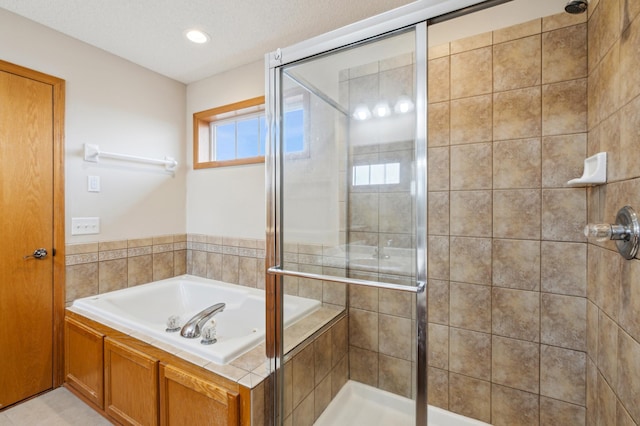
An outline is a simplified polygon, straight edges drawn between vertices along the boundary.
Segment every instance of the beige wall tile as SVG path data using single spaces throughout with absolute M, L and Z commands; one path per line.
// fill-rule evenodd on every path
M 222 260 L 222 281 L 229 283 L 236 284 L 239 282 L 239 256 L 224 254 Z
M 491 93 L 492 89 L 492 47 L 484 47 L 478 49 L 466 51 L 462 53 L 454 54 L 450 57 L 451 65 L 451 99 L 456 99 L 484 94 Z
M 491 168 L 487 165 L 491 164 L 492 154 L 492 143 L 479 143 L 474 144 L 453 146 L 450 149 L 451 174 L 450 181 L 452 191 L 453 190 L 492 189 L 492 175 Z
M 449 356 L 449 371 L 459 373 L 468 376 L 484 380 L 491 380 L 491 335 L 489 334 L 450 327 Z
M 597 361 L 598 351 L 598 335 L 599 331 L 598 326 L 599 314 L 599 310 L 596 305 L 589 301 L 587 303 L 587 354 L 592 360 Z
M 203 251 L 195 250 L 189 250 L 187 254 L 188 258 L 187 260 L 188 266 L 188 273 L 198 276 L 207 276 L 207 252 Z
M 429 147 L 446 146 L 450 144 L 450 102 L 441 102 L 428 105 L 428 138 L 427 142 Z
M 315 418 L 315 411 L 314 394 L 312 391 L 298 406 L 294 408 L 292 418 L 292 424 L 298 426 L 312 426 L 314 422 Z
M 546 292 L 558 294 L 563 294 L 577 296 L 586 296 L 587 247 L 585 243 L 556 242 L 546 241 L 541 242 L 541 289 Z
M 449 324 L 449 283 L 446 281 L 434 280 L 430 280 L 427 287 L 428 292 L 428 296 L 427 300 L 428 304 L 428 321 L 434 323 L 442 324 L 446 325 Z M 382 302 L 381 304 L 381 313 L 382 311 Z
M 491 333 L 491 288 L 488 286 L 460 283 L 452 282 L 450 286 L 450 325 L 456 327 L 488 333 Z
M 598 369 L 610 385 L 615 389 L 618 378 L 618 335 L 619 331 L 617 324 L 612 321 L 608 316 L 599 310 L 598 327 L 598 337 L 597 360 Z
M 494 140 L 504 140 L 535 137 L 541 136 L 541 111 L 539 107 L 541 100 L 541 88 L 538 86 L 529 88 L 506 91 L 507 92 L 494 93 L 493 98 L 493 134 Z
M 293 357 L 291 364 L 292 372 L 292 400 L 295 414 L 295 408 L 310 394 L 311 394 L 314 387 L 314 356 L 313 345 L 309 345 Z
M 494 92 L 517 89 L 539 85 L 541 81 L 541 38 L 540 34 L 530 36 L 499 44 L 493 45 L 493 88 Z
M 542 86 L 542 131 L 543 135 L 554 135 L 584 132 L 587 130 L 587 78 L 572 80 Z
M 626 332 L 638 341 L 640 341 L 640 284 L 640 261 L 636 260 L 622 262 L 621 284 L 620 303 L 619 320 L 620 326 L 624 328 Z
M 449 217 L 450 213 L 449 206 L 450 192 L 428 192 L 428 229 L 427 233 L 430 235 L 449 235 Z
M 458 236 L 479 237 L 490 237 L 492 233 L 492 200 L 491 191 L 488 190 L 484 191 L 455 191 L 450 193 L 450 234 Z
M 219 280 L 223 280 L 222 271 L 222 261 L 223 255 L 220 253 L 206 252 L 206 277 L 212 279 Z
M 127 270 L 128 278 L 128 286 L 130 287 L 141 284 L 148 283 L 153 281 L 153 262 L 152 255 L 142 255 L 144 256 L 129 257 Z
M 629 413 L 624 407 L 618 399 L 616 410 L 616 426 L 636 426 L 636 423 L 632 419 Z
M 449 43 L 445 43 L 437 46 L 432 46 L 428 48 L 428 58 L 429 60 L 434 59 L 445 56 L 449 56 L 450 54 L 450 47 Z
M 331 351 L 332 347 L 332 341 L 331 343 L 332 333 L 330 332 L 325 332 L 313 342 L 314 358 L 314 363 L 315 385 L 319 386 L 321 381 L 323 381 L 330 373 L 332 365 L 332 355 Z M 329 381 L 329 396 L 331 386 Z
M 379 290 L 376 288 L 352 285 L 350 285 L 349 288 L 350 307 L 371 311 L 378 311 L 378 304 Z
M 378 386 L 378 381 L 379 369 L 378 360 L 379 356 L 378 352 L 370 351 L 351 346 L 349 350 L 349 362 L 348 366 L 349 378 L 356 381 L 376 387 Z
M 574 189 L 546 189 L 542 190 L 542 238 L 546 240 L 565 241 L 581 242 L 585 241 L 583 230 L 586 220 L 586 193 L 584 189 L 580 188 Z
M 540 216 L 536 213 L 540 211 L 541 195 L 540 190 L 530 189 L 524 190 L 494 190 L 493 201 L 494 210 L 493 213 L 493 234 L 494 238 L 539 239 L 541 234 Z
M 588 409 L 587 416 L 587 425 L 590 426 L 596 425 L 597 417 L 598 391 L 597 387 L 598 375 L 597 368 L 594 362 L 589 358 L 587 358 L 587 369 L 586 378 L 587 392 L 586 405 Z
M 628 155 L 637 149 L 638 137 L 638 129 L 640 125 L 640 118 L 638 113 L 640 110 L 640 96 L 639 96 L 623 107 L 620 113 L 620 137 L 618 149 L 619 153 L 619 164 L 617 178 L 622 179 L 637 178 L 640 174 L 640 161 L 637 155 Z
M 513 288 L 528 290 L 539 290 L 540 286 L 540 241 L 518 240 L 509 240 L 493 239 L 493 286 Z
M 582 351 L 586 351 L 586 298 L 582 297 L 567 296 L 544 293 L 541 296 L 541 342 L 546 344 L 558 346 Z
M 156 281 L 172 277 L 174 276 L 174 254 L 173 250 L 168 252 L 158 253 L 154 253 L 152 256 L 153 267 L 153 271 L 152 275 L 153 281 Z
M 640 344 L 632 339 L 626 332 L 620 332 L 618 338 L 618 373 L 617 394 L 620 400 L 635 422 L 640 422 L 640 404 L 637 403 L 640 401 L 640 382 L 637 377 L 640 377 Z
M 492 32 L 487 32 L 485 33 L 479 34 L 453 41 L 450 44 L 450 48 L 451 54 L 454 54 L 491 45 L 492 44 L 493 36 Z
M 388 315 L 379 314 L 379 326 L 378 349 L 380 353 L 393 357 L 410 361 L 412 358 L 412 327 L 413 321 L 408 318 L 404 318 Z
M 453 373 L 449 374 L 449 410 L 455 413 L 474 418 L 486 422 L 490 422 L 491 410 L 491 386 L 490 382 L 485 381 Z
M 540 394 L 549 397 L 563 401 L 581 405 L 585 405 L 586 385 L 585 379 L 586 357 L 584 352 L 576 351 L 549 346 L 542 345 L 540 359 L 541 366 L 540 371 Z
M 378 319 L 378 313 L 355 309 L 351 309 L 350 314 L 349 327 L 350 345 L 369 350 L 377 351 L 379 342 L 378 338 L 379 334 Z
M 554 136 L 547 136 L 542 139 L 542 186 L 545 188 L 551 188 L 566 187 L 568 180 L 583 176 L 584 160 L 587 156 L 587 133 L 577 133 L 577 134 Z
M 76 299 L 93 295 L 98 294 L 99 289 L 98 266 L 98 262 L 92 262 L 83 264 L 66 266 L 66 291 L 65 296 L 66 302 L 71 302 Z
M 437 59 L 429 60 L 428 65 L 428 100 L 429 104 L 449 100 L 450 82 L 450 56 L 446 56 Z
M 114 260 L 99 262 L 99 287 L 98 292 L 101 294 L 107 292 L 121 289 L 127 287 L 127 259 L 118 259 Z
M 578 14 L 559 13 L 557 14 L 542 18 L 542 31 L 552 31 L 561 28 L 580 24 L 586 22 L 588 13 Z M 594 6 L 595 8 L 595 3 L 593 0 L 589 8 L 591 11 Z
M 349 379 L 349 356 L 347 352 L 340 360 L 336 366 L 332 369 L 331 374 L 331 386 L 332 398 L 334 398 L 337 394 L 347 382 Z M 355 380 L 355 376 L 351 376 L 354 380 Z
M 428 148 L 428 190 L 431 191 L 440 191 L 449 189 L 449 150 L 448 146 L 443 148 Z M 376 208 L 377 198 L 374 198 L 367 194 L 368 198 L 373 198 L 371 201 L 367 201 L 364 209 L 358 209 L 360 210 Z M 355 201 L 355 194 L 351 196 Z
M 600 0 L 598 7 L 601 13 L 602 24 L 598 33 L 600 40 L 599 49 L 600 47 L 600 57 L 606 56 L 604 55 L 612 46 L 619 37 L 621 24 L 620 15 L 619 0 Z
M 331 342 L 332 368 L 335 368 L 342 359 L 348 352 L 348 319 L 345 317 L 337 322 L 331 329 Z
M 454 100 L 450 102 L 450 141 L 451 145 L 490 141 L 493 133 L 492 124 L 493 99 L 491 95 L 481 95 Z
M 538 292 L 534 292 L 501 288 L 492 288 L 492 328 L 493 334 L 502 336 L 515 338 L 535 342 L 539 342 L 540 324 L 540 297 Z
M 556 82 L 583 78 L 587 76 L 587 26 L 585 22 L 583 24 L 566 27 L 553 31 L 542 34 L 542 80 L 543 84 L 554 83 Z
M 447 370 L 449 369 L 449 327 L 435 324 L 428 324 L 428 365 L 430 366 Z
M 563 425 L 586 425 L 586 411 L 585 407 L 545 397 L 540 397 L 540 426 Z
M 415 298 L 411 294 L 404 292 L 394 290 L 380 289 L 378 291 L 378 307 L 379 313 L 409 318 L 411 318 L 411 311 L 413 306 L 415 306 Z
M 379 193 L 378 222 L 378 232 L 385 233 L 403 233 L 410 234 L 412 231 L 412 226 L 410 221 L 406 220 L 407 217 L 411 217 L 412 211 L 412 197 L 410 192 L 389 192 L 389 193 Z
M 451 237 L 451 247 L 450 278 L 454 281 L 489 285 L 491 282 L 491 239 L 486 238 Z
M 444 280 L 448 280 L 450 276 L 450 254 L 449 256 L 450 246 L 449 237 L 445 236 L 428 236 L 428 248 L 427 253 L 429 266 L 427 273 L 429 278 Z
M 492 363 L 491 367 L 492 377 L 492 382 L 495 383 L 530 392 L 539 393 L 539 369 L 540 365 L 539 354 L 539 344 L 515 339 L 493 336 L 492 341 Z
M 324 411 L 332 400 L 331 391 L 331 374 L 326 377 L 320 382 L 314 390 L 314 411 L 315 415 L 314 420 L 316 420 Z
M 493 32 L 493 43 L 497 44 L 537 34 L 541 32 L 542 19 L 536 19 L 524 23 L 500 29 Z
M 438 368 L 428 367 L 427 379 L 428 381 L 427 389 L 428 395 L 428 404 L 434 406 L 444 409 L 448 409 L 449 381 L 449 376 L 448 371 L 439 369 Z
M 603 377 L 602 375 L 598 374 L 597 377 L 597 404 L 596 419 L 595 423 L 598 425 L 602 425 L 615 424 L 616 418 L 616 396 L 614 392 Z
M 640 47 L 640 20 L 635 19 L 625 31 L 620 40 L 620 75 L 624 76 L 620 81 L 620 91 L 622 98 L 622 104 L 625 104 L 640 94 L 640 78 L 635 70 L 639 69 L 640 64 L 637 52 Z M 635 4 L 638 2 L 632 2 L 626 1 L 627 7 L 631 3 Z
M 535 188 L 540 187 L 541 179 L 541 150 L 539 138 L 503 141 L 494 142 L 493 147 L 493 188 L 498 189 Z M 481 167 L 488 168 L 486 163 Z
M 258 272 L 257 267 L 257 259 L 255 258 L 245 257 L 239 256 L 238 262 L 239 262 L 238 266 L 239 272 L 238 279 L 238 283 L 242 285 L 255 288 L 257 285 L 257 276 Z
M 70 255 L 92 253 L 98 252 L 98 247 L 99 247 L 98 243 L 79 243 L 77 244 L 69 244 L 65 245 L 65 255 L 69 256 Z
M 596 89 L 598 92 L 598 101 L 597 108 L 600 121 L 604 120 L 617 110 L 620 106 L 620 74 L 619 65 L 620 61 L 619 54 L 619 43 L 616 43 L 613 47 L 603 58 L 600 66 L 599 83 Z
M 538 395 L 506 387 L 493 384 L 492 389 L 491 419 L 493 425 L 498 426 L 525 425 L 539 425 L 539 415 L 540 415 Z
M 381 354 L 379 356 L 379 388 L 407 398 L 411 397 L 411 389 L 412 375 L 411 362 L 403 359 L 399 359 Z

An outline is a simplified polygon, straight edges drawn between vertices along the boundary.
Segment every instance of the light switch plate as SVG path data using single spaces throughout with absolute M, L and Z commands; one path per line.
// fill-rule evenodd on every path
M 100 192 L 100 176 L 88 176 L 87 189 L 90 192 Z
M 73 235 L 100 234 L 100 217 L 73 217 L 71 225 L 71 234 Z

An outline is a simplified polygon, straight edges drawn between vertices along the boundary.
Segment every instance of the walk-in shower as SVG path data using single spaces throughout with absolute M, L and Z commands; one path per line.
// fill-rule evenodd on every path
M 541 194 L 540 183 L 518 181 L 520 175 L 509 170 L 513 148 L 531 153 L 522 161 L 533 162 L 542 132 L 540 124 L 502 123 L 509 113 L 539 102 L 542 78 L 532 74 L 542 69 L 540 46 L 561 36 L 534 24 L 482 38 L 454 44 L 445 39 L 446 49 L 428 49 L 428 25 L 498 4 L 505 1 L 419 1 L 390 12 L 267 55 L 267 113 L 270 129 L 267 162 L 268 237 L 267 242 L 268 348 L 273 400 L 268 403 L 269 424 L 327 424 L 321 415 L 344 388 L 354 392 L 366 385 L 365 395 L 384 394 L 391 398 L 363 397 L 389 404 L 375 416 L 380 422 L 391 413 L 394 424 L 427 425 L 427 351 L 437 404 L 485 421 L 502 416 L 498 402 L 520 395 L 521 384 L 506 383 L 500 375 L 508 362 L 503 359 L 525 349 L 540 352 L 539 338 L 510 330 L 500 319 L 517 316 L 505 300 L 515 296 L 538 306 L 540 282 L 520 284 L 522 273 L 507 262 L 512 253 L 532 253 L 540 259 L 540 231 L 521 231 L 508 216 L 513 209 L 524 209 Z M 327 321 L 302 340 L 281 327 L 282 294 L 290 294 L 322 300 Z M 509 73 L 510 58 L 522 50 L 538 61 L 528 68 Z M 427 294 L 433 294 L 436 312 L 427 314 Z M 517 120 L 541 116 L 539 111 L 525 111 Z M 371 405 L 354 411 L 377 413 Z M 502 281 L 502 276 L 515 277 L 516 283 Z M 480 361 L 465 362 L 477 352 Z M 524 391 L 539 392 L 539 377 L 536 386 Z M 467 310 L 453 312 L 454 304 Z M 470 314 L 477 300 L 478 312 Z

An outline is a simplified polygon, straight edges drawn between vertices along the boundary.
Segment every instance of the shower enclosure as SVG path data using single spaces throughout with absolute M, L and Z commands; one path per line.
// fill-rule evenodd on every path
M 267 343 L 272 393 L 270 424 L 308 424 L 304 411 L 321 412 L 349 378 L 415 401 L 410 424 L 426 425 L 427 407 L 426 343 L 427 339 L 426 245 L 427 167 L 426 145 L 427 125 L 427 20 L 482 2 L 457 0 L 448 2 L 420 1 L 302 43 L 267 54 L 267 116 L 270 128 L 267 157 L 268 228 L 267 243 Z M 305 338 L 282 328 L 283 294 L 293 294 L 322 301 L 324 322 Z M 319 395 L 307 402 L 307 394 L 315 387 Z M 331 337 L 344 343 L 341 350 Z M 301 360 L 308 359 L 311 365 L 306 367 Z M 334 352 L 322 349 L 330 345 Z

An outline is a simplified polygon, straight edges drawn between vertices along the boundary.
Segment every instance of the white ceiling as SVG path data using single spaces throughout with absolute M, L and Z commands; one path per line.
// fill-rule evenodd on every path
M 290 45 L 411 2 L 413 0 L 0 0 L 0 7 L 20 15 L 176 80 L 187 84 L 245 64 L 263 59 L 265 53 Z M 184 30 L 197 27 L 211 35 L 211 41 L 205 45 L 195 45 L 184 38 Z

